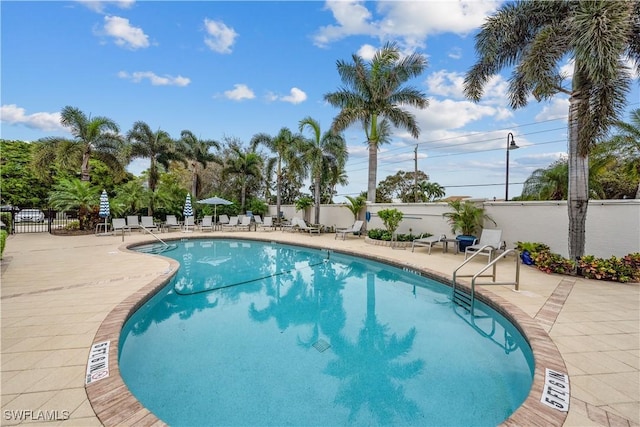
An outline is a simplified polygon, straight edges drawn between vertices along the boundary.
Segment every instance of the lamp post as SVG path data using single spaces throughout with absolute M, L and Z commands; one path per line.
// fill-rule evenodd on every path
M 514 150 L 520 148 L 516 144 L 513 135 L 510 131 L 507 136 L 506 160 L 506 172 L 505 195 L 505 201 L 509 201 L 508 191 L 509 193 L 509 154 L 510 150 Z

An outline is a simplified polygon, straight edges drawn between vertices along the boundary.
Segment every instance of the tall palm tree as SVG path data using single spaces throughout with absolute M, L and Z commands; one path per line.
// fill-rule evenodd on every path
M 445 188 L 436 182 L 423 181 L 418 184 L 419 190 L 426 198 L 427 201 L 432 201 L 444 197 L 446 193 Z
M 332 128 L 335 132 L 341 132 L 354 123 L 359 122 L 365 127 L 369 152 L 368 190 L 367 199 L 375 203 L 377 172 L 377 153 L 380 142 L 378 131 L 379 120 L 387 119 L 396 127 L 406 129 L 414 138 L 418 138 L 420 131 L 413 114 L 400 107 L 409 106 L 422 109 L 428 107 L 428 101 L 424 93 L 410 86 L 403 86 L 407 81 L 420 75 L 426 67 L 427 62 L 425 56 L 415 53 L 402 58 L 398 46 L 394 43 L 388 43 L 376 52 L 371 62 L 367 63 L 360 55 L 352 54 L 353 63 L 347 63 L 341 60 L 337 62 L 338 72 L 345 86 L 336 92 L 325 94 L 324 99 L 333 106 L 342 109 L 333 121 Z
M 91 118 L 75 107 L 67 106 L 61 110 L 61 124 L 69 129 L 74 139 L 54 137 L 40 139 L 40 144 L 34 157 L 34 162 L 37 170 L 48 171 L 51 162 L 57 162 L 64 168 L 79 167 L 82 181 L 89 181 L 91 169 L 89 162 L 91 158 L 99 159 L 109 166 L 115 174 L 124 175 L 125 168 L 120 154 L 122 150 L 122 140 L 119 134 L 119 126 L 112 120 L 106 117 L 99 116 Z
M 262 158 L 253 148 L 245 149 L 233 144 L 230 148 L 233 157 L 229 158 L 222 172 L 223 176 L 235 175 L 239 179 L 241 187 L 241 211 L 244 211 L 246 203 L 246 195 L 247 185 L 250 178 L 260 178 L 262 169 Z
M 277 159 L 276 172 L 276 202 L 277 218 L 281 217 L 280 209 L 281 205 L 282 183 L 284 173 L 283 170 L 283 163 L 289 166 L 289 173 L 294 173 L 301 168 L 301 163 L 296 162 L 297 150 L 304 142 L 304 138 L 299 134 L 295 134 L 289 129 L 284 126 L 274 138 L 265 133 L 255 134 L 250 143 L 254 148 L 261 144 L 264 145 L 275 154 Z
M 332 131 L 322 133 L 319 122 L 308 116 L 299 121 L 299 129 L 302 133 L 306 127 L 311 129 L 313 136 L 305 146 L 302 155 L 306 163 L 310 165 L 311 176 L 314 186 L 314 212 L 315 224 L 319 223 L 320 214 L 321 192 L 321 184 L 322 178 L 330 173 L 331 169 L 345 164 L 348 156 L 345 140 L 343 136 Z
M 211 140 L 204 140 L 198 139 L 190 130 L 182 130 L 180 142 L 183 144 L 182 149 L 192 175 L 191 186 L 191 194 L 197 198 L 200 187 L 200 173 L 199 164 L 204 170 L 207 166 L 208 162 L 218 161 L 217 156 L 209 151 L 212 148 L 220 149 L 220 145 L 217 141 Z
M 151 193 L 151 198 L 148 209 L 148 215 L 153 215 L 154 203 L 154 197 L 160 175 L 159 165 L 167 169 L 171 160 L 183 160 L 184 156 L 180 152 L 176 143 L 167 132 L 159 129 L 155 132 L 152 131 L 148 124 L 142 121 L 136 121 L 127 135 L 129 154 L 130 158 L 146 158 L 150 159 L 150 166 L 148 172 L 148 186 Z
M 586 215 L 588 203 L 588 154 L 593 145 L 604 136 L 611 125 L 618 118 L 626 103 L 625 97 L 631 85 L 630 71 L 625 65 L 625 57 L 635 61 L 636 73 L 640 62 L 640 2 L 632 0 L 608 1 L 604 0 L 582 1 L 519 1 L 502 5 L 495 14 L 487 19 L 476 39 L 477 62 L 468 72 L 465 79 L 465 95 L 476 102 L 482 97 L 484 86 L 490 78 L 504 68 L 514 67 L 509 86 L 510 105 L 513 109 L 525 106 L 532 95 L 538 100 L 547 100 L 560 93 L 569 96 L 568 143 L 569 181 L 568 190 L 569 239 L 569 258 L 574 259 L 584 256 Z M 564 87 L 560 66 L 567 57 L 573 59 L 574 65 L 571 87 Z

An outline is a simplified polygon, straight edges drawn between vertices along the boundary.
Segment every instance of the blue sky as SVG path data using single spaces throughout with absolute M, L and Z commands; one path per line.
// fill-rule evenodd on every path
M 430 107 L 414 112 L 422 133 L 417 141 L 398 129 L 391 143 L 381 147 L 378 159 L 378 181 L 401 170 L 414 171 L 414 149 L 418 145 L 418 167 L 446 189 L 446 194 L 503 199 L 507 136 L 510 131 L 521 148 L 510 152 L 509 196 L 520 195 L 522 182 L 536 169 L 547 166 L 567 151 L 566 120 L 568 101 L 564 95 L 542 104 L 532 100 L 527 108 L 514 111 L 508 107 L 506 91 L 509 70 L 491 80 L 480 103 L 466 101 L 461 90 L 465 73 L 475 61 L 474 37 L 485 18 L 499 8 L 500 1 L 463 0 L 370 2 L 342 1 L 91 1 L 1 1 L 1 138 L 30 141 L 47 136 L 70 136 L 58 121 L 61 108 L 71 105 L 93 116 L 106 116 L 116 121 L 124 134 L 138 119 L 177 138 L 184 128 L 204 139 L 238 138 L 248 144 L 254 134 L 264 132 L 274 136 L 283 126 L 297 131 L 299 121 L 309 115 L 320 122 L 322 130 L 327 130 L 338 111 L 324 102 L 322 96 L 341 87 L 335 61 L 350 60 L 354 52 L 366 58 L 387 41 L 395 41 L 405 51 L 426 54 L 428 66 L 422 75 L 410 82 L 430 98 Z M 344 132 L 350 155 L 347 168 L 350 184 L 337 189 L 340 195 L 356 195 L 366 190 L 368 160 L 364 132 L 357 125 Z M 628 97 L 628 110 L 640 107 L 637 78 Z M 129 167 L 136 174 L 148 166 L 148 161 L 138 160 Z M 571 63 L 563 65 L 570 72 Z

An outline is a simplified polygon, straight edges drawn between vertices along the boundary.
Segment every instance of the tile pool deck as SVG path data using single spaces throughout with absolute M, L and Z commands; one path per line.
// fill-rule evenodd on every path
M 123 247 L 136 242 L 149 241 L 150 237 L 135 233 L 124 236 L 92 236 L 64 237 L 45 234 L 20 234 L 9 237 L 2 262 L 0 310 L 1 314 L 1 425 L 42 425 L 97 426 L 102 425 L 88 398 L 84 382 L 89 349 L 104 321 L 114 315 L 112 311 L 135 293 L 166 276 L 172 264 L 164 258 L 128 252 Z M 640 286 L 578 279 L 568 276 L 548 275 L 525 265 L 521 269 L 520 292 L 514 292 L 512 286 L 490 286 L 487 290 L 527 314 L 528 320 L 547 332 L 561 355 L 570 378 L 571 394 L 570 408 L 564 426 L 640 426 Z M 464 257 L 435 248 L 429 256 L 425 248 L 400 250 L 367 244 L 361 239 L 334 240 L 333 234 L 314 235 L 280 232 L 211 232 L 183 234 L 177 231 L 160 235 L 169 238 L 212 236 L 257 237 L 270 240 L 304 244 L 364 254 L 444 274 L 447 278 Z M 498 267 L 499 280 L 512 280 L 515 262 L 511 257 Z M 544 421 L 531 420 L 531 424 L 544 425 Z M 58 418 L 47 422 L 46 417 Z

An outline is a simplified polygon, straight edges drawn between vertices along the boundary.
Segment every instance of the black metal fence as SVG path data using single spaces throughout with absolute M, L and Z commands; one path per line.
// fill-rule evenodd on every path
M 78 218 L 77 211 L 57 211 L 46 208 L 42 209 L 34 208 L 4 207 L 2 209 L 5 227 L 11 234 L 26 233 L 41 233 L 46 232 L 55 234 L 57 232 L 61 233 L 70 230 L 78 229 Z

